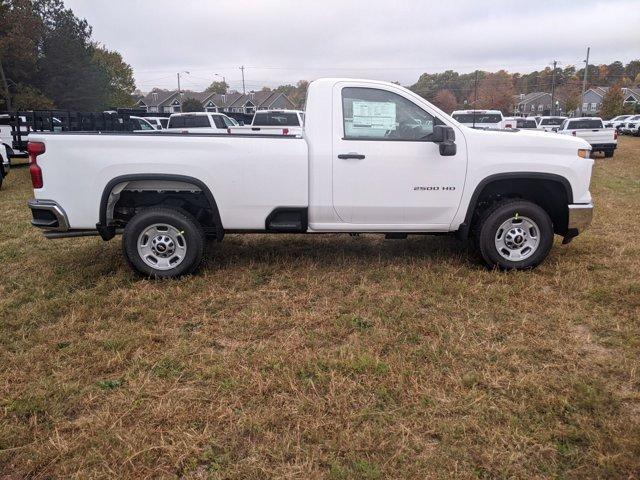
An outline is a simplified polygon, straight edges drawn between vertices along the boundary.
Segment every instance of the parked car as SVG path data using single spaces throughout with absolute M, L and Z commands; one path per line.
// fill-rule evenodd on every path
M 134 132 L 146 132 L 155 131 L 156 129 L 148 120 L 142 117 L 132 116 L 131 115 L 130 120 L 131 127 Z
M 640 115 L 636 115 L 629 118 L 622 124 L 621 123 L 620 129 L 621 133 L 638 136 L 640 135 L 639 131 L 640 123 Z
M 237 122 L 228 116 L 221 113 L 209 112 L 192 112 L 190 113 L 176 113 L 171 115 L 169 119 L 168 125 L 165 131 L 171 132 L 196 133 L 227 133 L 228 128 L 238 126 Z
M 531 129 L 537 129 L 537 123 L 533 117 L 504 117 L 504 128 Z
M 553 132 L 568 118 L 563 116 L 541 116 L 537 122 L 537 128 L 546 132 Z
M 3 143 L 0 143 L 0 189 L 2 186 L 4 178 L 9 174 L 11 164 L 11 160 L 8 149 L 7 145 Z
M 501 111 L 497 110 L 460 110 L 452 112 L 453 119 L 466 126 L 481 129 L 500 129 L 505 128 L 504 118 Z
M 569 135 L 582 138 L 590 144 L 593 152 L 603 152 L 605 157 L 612 157 L 617 146 L 617 133 L 615 129 L 611 128 L 605 129 L 601 118 L 597 117 L 581 117 L 577 118 L 567 118 L 557 130 L 558 134 Z
M 103 133 L 34 133 L 29 144 L 34 199 L 29 202 L 34 226 L 44 228 L 47 238 L 99 235 L 106 241 L 123 231 L 124 258 L 139 272 L 154 277 L 173 277 L 193 272 L 202 259 L 206 236 L 221 241 L 226 233 L 337 233 L 377 232 L 401 239 L 412 233 L 454 234 L 460 239 L 473 238 L 485 263 L 491 268 L 518 269 L 534 268 L 548 256 L 555 233 L 569 241 L 590 224 L 593 206 L 589 189 L 593 160 L 589 158 L 590 144 L 581 138 L 528 131 L 512 132 L 468 129 L 412 91 L 395 84 L 371 80 L 321 79 L 309 84 L 303 137 L 276 135 L 223 135 Z
M 632 117 L 632 115 L 620 115 L 615 117 L 610 120 L 604 122 L 605 129 L 606 128 L 614 128 L 618 131 L 622 125 L 623 126 L 626 120 Z
M 144 119 L 148 121 L 156 130 L 162 130 L 166 128 L 167 128 L 169 118 L 167 117 L 144 117 Z
M 304 112 L 296 110 L 262 110 L 256 112 L 253 118 L 251 125 L 231 128 L 229 133 L 260 134 L 297 135 L 302 133 L 304 122 Z

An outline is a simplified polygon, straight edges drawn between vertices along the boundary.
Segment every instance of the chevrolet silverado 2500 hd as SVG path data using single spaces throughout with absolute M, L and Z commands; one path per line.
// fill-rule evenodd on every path
M 569 241 L 590 223 L 593 208 L 589 188 L 592 165 L 588 142 L 576 137 L 518 130 L 486 131 L 466 128 L 413 92 L 392 83 L 346 79 L 323 79 L 312 82 L 308 90 L 306 116 L 302 136 L 289 136 L 198 133 L 34 133 L 29 142 L 30 166 L 35 198 L 29 202 L 35 227 L 43 228 L 48 238 L 98 234 L 107 241 L 121 231 L 125 258 L 138 271 L 154 277 L 173 277 L 194 271 L 202 259 L 206 236 L 221 241 L 226 233 L 275 232 L 304 233 L 347 232 L 385 233 L 393 239 L 416 233 L 452 233 L 461 239 L 472 238 L 487 265 L 504 269 L 533 268 L 547 257 L 556 233 Z

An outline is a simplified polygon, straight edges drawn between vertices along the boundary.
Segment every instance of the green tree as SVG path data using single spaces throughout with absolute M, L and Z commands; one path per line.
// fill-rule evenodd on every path
M 203 111 L 203 107 L 200 101 L 197 100 L 193 98 L 187 98 L 183 100 L 182 105 L 182 111 L 185 112 L 199 112 Z
M 35 10 L 32 0 L 0 0 L 0 103 L 8 110 L 14 109 L 13 96 L 21 84 L 28 84 L 35 74 L 37 65 L 39 41 L 44 30 L 44 23 Z M 32 85 L 31 89 L 32 93 L 34 89 Z
M 623 93 L 619 84 L 616 84 L 608 89 L 603 98 L 602 106 L 600 111 L 600 115 L 607 120 L 623 113 L 624 109 L 623 101 L 624 101 Z
M 109 79 L 107 72 L 93 57 L 94 46 L 90 44 L 91 29 L 86 20 L 77 18 L 70 9 L 66 9 L 60 0 L 40 0 L 36 5 L 45 25 L 45 30 L 42 41 L 35 84 L 45 95 L 53 100 L 58 108 L 74 110 L 99 110 L 108 107 Z
M 229 86 L 226 82 L 227 81 L 214 81 L 207 87 L 206 92 L 210 93 L 221 94 L 225 94 L 228 92 Z
M 108 102 L 109 107 L 127 107 L 133 105 L 133 93 L 136 87 L 131 66 L 124 61 L 120 53 L 115 51 L 111 51 L 102 46 L 93 45 L 93 59 L 108 75 L 109 83 L 106 101 Z
M 17 110 L 25 110 L 42 109 L 46 110 L 55 108 L 53 101 L 46 97 L 38 90 L 30 86 L 22 84 L 17 84 L 14 90 L 13 97 L 13 108 Z

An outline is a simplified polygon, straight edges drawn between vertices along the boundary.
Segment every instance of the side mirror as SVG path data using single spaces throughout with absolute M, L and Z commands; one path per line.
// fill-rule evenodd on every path
M 457 150 L 455 142 L 455 132 L 452 127 L 441 125 L 435 125 L 433 129 L 432 140 L 435 143 L 439 144 L 440 156 L 453 156 L 456 154 Z
M 557 127 L 553 127 L 552 130 L 554 132 L 558 132 L 559 128 Z

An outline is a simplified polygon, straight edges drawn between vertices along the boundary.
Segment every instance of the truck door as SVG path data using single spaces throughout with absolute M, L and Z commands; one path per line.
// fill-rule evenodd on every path
M 401 89 L 375 84 L 340 82 L 333 89 L 333 142 L 332 157 L 333 207 L 342 222 L 381 228 L 392 225 L 404 230 L 417 230 L 424 228 L 447 230 L 459 206 L 465 178 L 467 156 L 465 140 L 457 129 L 456 134 L 457 153 L 453 156 L 440 156 L 439 146 L 430 140 L 434 125 L 446 123 L 429 111 L 429 105 L 411 97 Z

